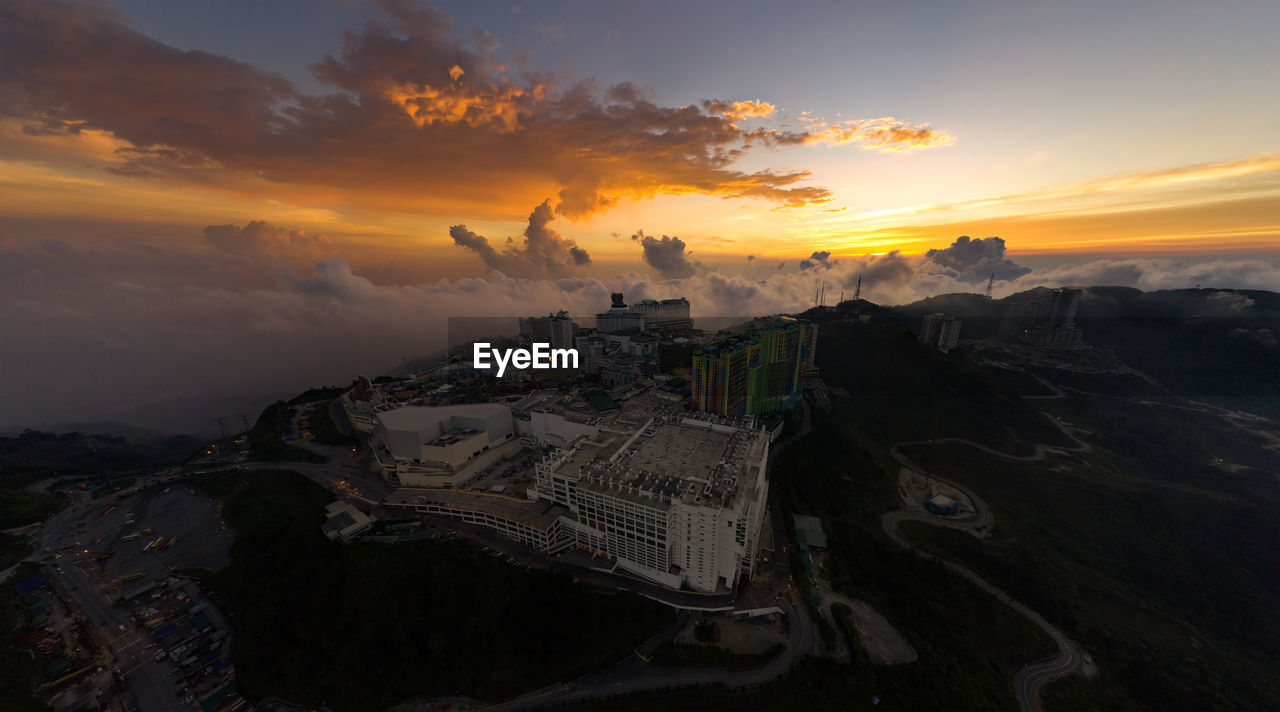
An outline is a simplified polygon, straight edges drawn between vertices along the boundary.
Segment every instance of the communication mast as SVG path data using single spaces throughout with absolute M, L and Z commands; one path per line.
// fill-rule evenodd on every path
M 862 281 L 862 275 L 861 271 L 858 277 L 857 284 L 855 289 L 854 300 L 856 303 L 860 298 L 860 293 Z

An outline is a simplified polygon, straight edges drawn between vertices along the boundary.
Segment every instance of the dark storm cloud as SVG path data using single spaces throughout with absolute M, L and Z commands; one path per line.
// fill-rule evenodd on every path
M 814 251 L 808 259 L 801 260 L 799 264 L 799 270 L 806 271 L 812 269 L 828 269 L 837 263 L 829 259 L 831 253 L 828 251 Z
M 642 231 L 638 231 L 631 239 L 641 244 L 643 260 L 659 272 L 666 279 L 680 279 L 692 276 L 696 271 L 695 265 L 687 258 L 685 242 L 678 237 L 670 237 L 663 235 L 660 239 L 647 235 Z
M 569 273 L 573 268 L 591 264 L 589 253 L 570 239 L 564 238 L 549 225 L 555 218 L 549 199 L 537 206 L 529 216 L 528 225 L 525 230 L 523 243 L 518 245 L 509 239 L 506 249 L 499 251 L 492 246 L 487 239 L 462 225 L 451 226 L 449 233 L 455 244 L 475 252 L 491 270 L 497 270 L 511 276 L 532 277 L 557 277 Z
M 949 247 L 941 249 L 930 249 L 925 255 L 925 260 L 940 268 L 945 273 L 961 281 L 977 283 L 989 279 L 993 272 L 997 280 L 1012 280 L 1032 272 L 1029 268 L 1022 267 L 1005 257 L 1006 249 L 1005 241 L 999 237 L 972 239 L 967 236 L 960 236 Z

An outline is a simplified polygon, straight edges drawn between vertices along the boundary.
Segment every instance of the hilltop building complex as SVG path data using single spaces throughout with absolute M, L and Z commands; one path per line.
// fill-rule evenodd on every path
M 1054 290 L 1049 297 L 1010 304 L 1005 310 L 999 330 L 1001 337 L 1017 339 L 1026 343 L 1051 346 L 1072 346 L 1081 344 L 1083 333 L 1076 325 L 1075 318 L 1082 293 L 1080 289 L 1063 287 Z
M 729 418 L 686 412 L 675 403 L 654 393 L 643 393 L 601 414 L 597 409 L 575 410 L 553 394 L 529 397 L 508 410 L 505 420 L 494 411 L 491 422 L 515 422 L 519 429 L 516 441 L 539 451 L 534 479 L 523 500 L 500 493 L 458 492 L 445 481 L 446 470 L 438 460 L 431 463 L 441 474 L 417 473 L 426 463 L 397 464 L 396 476 L 404 486 L 384 504 L 449 517 L 491 528 L 550 554 L 573 546 L 610 562 L 613 567 L 674 589 L 714 592 L 734 591 L 740 576 L 752 576 L 758 563 L 767 496 L 767 460 L 771 437 L 749 417 Z M 386 443 L 409 453 L 434 447 L 444 414 L 429 415 L 415 411 L 403 416 L 390 412 Z M 464 422 L 470 432 L 468 452 L 481 447 L 484 430 Z M 460 416 L 453 415 L 444 434 L 456 438 Z M 506 441 L 504 425 L 494 442 Z

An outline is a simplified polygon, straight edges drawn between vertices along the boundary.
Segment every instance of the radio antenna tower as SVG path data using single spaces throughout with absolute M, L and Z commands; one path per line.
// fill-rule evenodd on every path
M 995 273 L 993 271 L 987 283 L 985 291 L 985 296 L 989 301 L 992 297 L 992 292 L 994 280 Z

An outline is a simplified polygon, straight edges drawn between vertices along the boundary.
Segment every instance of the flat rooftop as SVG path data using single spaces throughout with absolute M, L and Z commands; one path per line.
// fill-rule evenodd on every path
M 418 430 L 429 424 L 437 423 L 443 418 L 455 416 L 481 418 L 508 410 L 506 405 L 495 403 L 476 403 L 441 406 L 405 406 L 379 412 L 377 416 L 385 428 L 392 430 Z
M 749 422 L 707 417 L 667 410 L 658 412 L 652 421 L 647 418 L 628 431 L 618 430 L 604 433 L 594 441 L 577 443 L 576 449 L 555 470 L 568 476 L 581 477 L 578 487 L 606 491 L 614 495 L 631 496 L 654 506 L 653 498 L 668 499 L 680 498 L 689 503 L 728 507 L 742 490 L 753 485 L 770 436 L 750 426 Z
M 827 548 L 827 542 L 824 530 L 820 519 L 816 517 L 807 515 L 794 515 L 794 523 L 798 538 L 802 537 L 806 545 L 801 548 L 811 547 Z
M 451 445 L 480 432 L 477 428 L 453 428 L 438 436 L 426 444 L 430 446 L 443 447 Z

